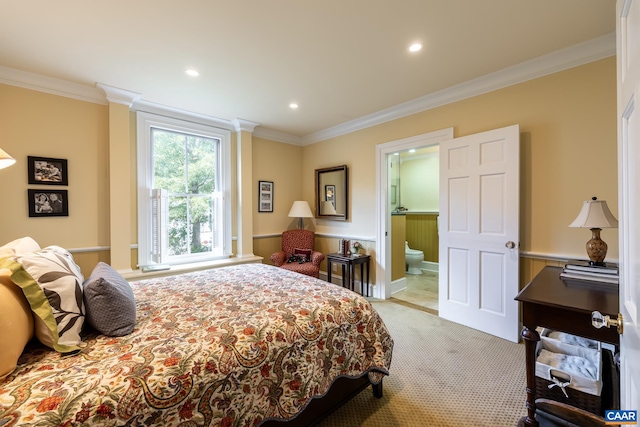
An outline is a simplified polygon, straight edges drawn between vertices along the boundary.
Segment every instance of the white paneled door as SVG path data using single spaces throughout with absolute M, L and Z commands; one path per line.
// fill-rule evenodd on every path
M 640 233 L 640 159 L 640 119 L 635 111 L 635 96 L 640 97 L 640 5 L 638 1 L 626 0 L 617 0 L 617 36 L 618 126 L 619 215 L 620 259 L 620 312 L 623 318 L 623 332 L 620 338 L 621 370 L 621 405 L 623 409 L 640 410 Z
M 514 299 L 518 293 L 519 249 L 519 125 L 512 126 L 440 142 L 440 218 L 439 315 L 447 319 L 514 342 L 519 341 L 519 305 Z

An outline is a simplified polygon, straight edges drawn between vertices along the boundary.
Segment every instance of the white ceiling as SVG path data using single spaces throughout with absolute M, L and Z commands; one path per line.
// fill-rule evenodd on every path
M 402 105 L 557 51 L 555 58 L 563 57 L 565 48 L 605 38 L 609 43 L 615 30 L 615 0 L 207 0 L 2 0 L 0 6 L 0 82 L 9 83 L 17 70 L 94 88 L 98 83 L 139 93 L 144 101 L 226 120 L 243 119 L 259 123 L 259 128 L 301 143 L 313 141 L 313 135 L 365 117 L 371 117 Z M 422 51 L 411 55 L 406 48 L 415 40 L 424 43 Z M 201 74 L 196 78 L 186 76 L 184 70 L 195 67 Z M 301 105 L 295 112 L 287 106 L 294 101 Z

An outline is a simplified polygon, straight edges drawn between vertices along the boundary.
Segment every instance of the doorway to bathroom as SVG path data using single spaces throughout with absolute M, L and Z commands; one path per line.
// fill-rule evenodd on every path
M 438 310 L 438 278 L 439 256 L 438 222 L 439 210 L 439 144 L 400 150 L 388 156 L 388 176 L 390 187 L 389 199 L 392 218 L 392 280 L 404 277 L 404 288 L 394 291 L 391 298 L 436 314 Z
M 374 293 L 374 297 L 387 299 L 391 298 L 437 313 L 438 307 L 438 252 L 437 228 L 438 206 L 438 166 L 432 171 L 431 188 L 435 190 L 426 195 L 419 189 L 428 187 L 429 173 L 425 173 L 425 162 L 431 161 L 438 165 L 439 142 L 453 138 L 453 128 L 443 130 L 378 145 L 376 152 L 378 169 L 377 177 L 378 201 L 377 219 L 378 223 L 378 237 L 376 245 L 379 261 L 375 275 L 383 280 L 378 282 Z M 417 264 L 423 274 L 407 274 L 406 253 L 413 252 L 409 262 L 415 263 L 414 254 L 419 253 Z M 405 173 L 400 173 L 401 158 L 405 163 Z M 412 181 L 411 185 L 403 185 L 402 179 Z
M 393 293 L 406 288 L 406 276 L 392 281 L 392 256 L 398 243 L 394 232 L 390 206 L 387 161 L 389 155 L 396 151 L 418 146 L 439 145 L 440 197 L 438 316 L 516 342 L 519 337 L 518 325 L 519 313 L 517 302 L 514 298 L 518 291 L 519 191 L 519 124 L 456 138 L 452 129 L 421 135 L 376 146 L 377 240 L 378 259 L 375 297 L 389 299 Z

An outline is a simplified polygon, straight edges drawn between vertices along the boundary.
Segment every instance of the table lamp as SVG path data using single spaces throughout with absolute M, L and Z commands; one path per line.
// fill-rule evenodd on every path
M 331 201 L 321 201 L 321 214 L 324 215 L 337 215 L 337 213 L 333 204 Z
M 600 237 L 600 232 L 602 228 L 618 228 L 618 221 L 610 211 L 605 201 L 597 200 L 597 197 L 592 197 L 592 199 L 584 202 L 582 208 L 574 221 L 568 227 L 590 228 L 592 233 L 592 237 L 586 244 L 586 250 L 590 260 L 590 265 L 605 266 L 604 260 L 607 252 L 607 245 Z
M 17 161 L 3 150 L 1 148 L 0 150 L 0 169 L 2 169 L 8 167 L 12 165 Z
M 294 202 L 289 212 L 288 217 L 299 217 L 298 229 L 303 229 L 304 227 L 303 218 L 312 218 L 313 216 L 309 205 L 307 201 L 294 201 Z

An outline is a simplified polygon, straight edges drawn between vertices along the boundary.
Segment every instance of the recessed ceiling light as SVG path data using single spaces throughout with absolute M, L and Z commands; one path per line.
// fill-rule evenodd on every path
M 415 149 L 411 149 L 410 148 L 409 153 L 415 153 L 416 150 Z
M 199 76 L 200 74 L 197 70 L 193 69 L 188 69 L 184 71 L 186 72 L 185 73 L 190 76 L 195 77 Z
M 410 44 L 409 51 L 412 52 L 417 52 L 421 50 L 422 48 L 422 44 L 420 43 L 415 43 L 411 45 Z
M 290 103 L 289 106 L 291 109 L 295 109 L 299 108 L 299 105 L 296 103 Z

